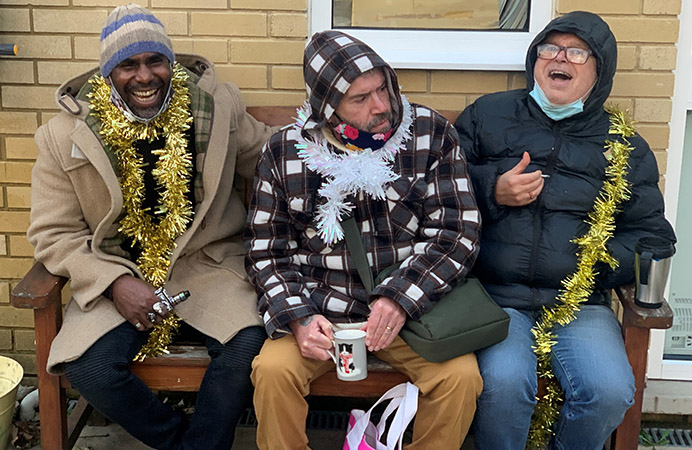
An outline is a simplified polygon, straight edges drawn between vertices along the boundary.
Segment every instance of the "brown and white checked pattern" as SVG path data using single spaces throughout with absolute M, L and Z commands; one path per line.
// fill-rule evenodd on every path
M 375 274 L 397 262 L 402 266 L 374 290 L 371 298 L 386 296 L 396 301 L 414 318 L 431 309 L 434 303 L 470 270 L 478 250 L 480 219 L 457 136 L 449 122 L 433 110 L 412 104 L 415 119 L 411 129 L 413 137 L 396 157 L 393 168 L 401 177 L 387 187 L 385 201 L 374 200 L 368 196 L 353 198 L 354 214 L 362 234 L 366 252 Z M 322 314 L 334 322 L 364 321 L 369 312 L 367 295 L 343 241 L 329 248 L 317 234 L 314 221 L 315 209 L 323 200 L 317 192 L 322 183 L 320 175 L 310 171 L 298 155 L 295 146 L 298 130 L 295 126 L 275 133 L 262 151 L 255 179 L 254 197 L 251 203 L 246 230 L 247 271 L 259 294 L 259 307 L 269 335 L 275 338 L 286 332 L 291 321 L 313 314 Z M 301 131 L 313 135 L 320 130 Z
M 334 126 L 341 122 L 334 114 L 343 96 L 356 78 L 364 73 L 376 68 L 382 68 L 389 87 L 390 99 L 395 117 L 399 117 L 399 113 L 402 109 L 398 84 L 395 72 L 373 49 L 361 41 L 340 31 L 329 30 L 314 34 L 304 51 L 303 70 L 304 78 L 311 108 L 313 112 L 311 119 L 306 125 L 305 129 L 312 129 L 321 126 L 324 121 Z M 400 123 L 395 120 L 394 128 Z

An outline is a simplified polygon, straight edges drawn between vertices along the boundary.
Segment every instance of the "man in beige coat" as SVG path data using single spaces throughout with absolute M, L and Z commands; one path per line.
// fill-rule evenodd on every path
M 216 83 L 213 65 L 203 57 L 175 55 L 162 24 L 147 10 L 133 4 L 114 9 L 102 31 L 100 67 L 61 85 L 55 96 L 62 111 L 36 132 L 39 154 L 32 175 L 32 212 L 28 238 L 35 247 L 35 256 L 53 273 L 71 278 L 72 299 L 67 305 L 63 327 L 53 343 L 48 363 L 49 373 L 65 372 L 72 385 L 95 407 L 150 447 L 165 449 L 212 449 L 232 447 L 235 425 L 251 397 L 250 363 L 266 338 L 256 311 L 256 297 L 243 268 L 244 249 L 237 236 L 243 229 L 246 212 L 234 185 L 235 174 L 251 179 L 259 151 L 273 130 L 248 115 L 235 85 Z M 160 345 L 147 343 L 152 327 L 165 336 L 174 320 L 154 292 L 159 286 L 172 294 L 188 289 L 191 298 L 175 307 L 175 314 L 202 336 L 212 358 L 198 395 L 195 415 L 190 422 L 162 403 L 127 367 L 143 345 L 149 353 Z

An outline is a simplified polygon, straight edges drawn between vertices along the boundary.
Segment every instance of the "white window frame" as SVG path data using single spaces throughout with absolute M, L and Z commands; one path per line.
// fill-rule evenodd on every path
M 679 197 L 691 193 L 681 192 L 680 188 L 684 138 L 688 110 L 692 110 L 692 27 L 692 4 L 683 1 L 679 18 L 680 25 L 677 46 L 678 53 L 675 72 L 675 85 L 673 97 L 673 110 L 670 125 L 670 135 L 664 199 L 666 206 L 666 217 L 675 227 Z M 692 381 L 692 361 L 677 359 L 663 359 L 666 334 L 666 330 L 652 330 L 648 357 L 647 376 L 651 379 L 676 380 Z M 669 284 L 664 297 L 669 298 Z
M 526 50 L 537 33 L 542 30 L 554 15 L 554 0 L 531 0 L 529 15 L 529 31 L 466 31 L 432 30 L 350 29 L 344 31 L 366 42 L 388 62 L 395 68 L 412 69 L 487 70 L 517 71 L 524 70 Z M 311 35 L 317 32 L 332 29 L 332 0 L 309 0 L 309 30 Z

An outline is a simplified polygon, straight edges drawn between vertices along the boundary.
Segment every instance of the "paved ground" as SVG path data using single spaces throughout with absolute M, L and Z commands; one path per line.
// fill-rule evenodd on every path
M 117 425 L 113 424 L 104 427 L 86 426 L 75 446 L 75 450 L 147 450 L 149 447 L 137 441 Z M 308 430 L 311 450 L 342 450 L 345 433 L 341 432 L 321 430 Z M 257 450 L 255 443 L 255 428 L 249 427 L 239 427 L 236 434 L 236 438 L 233 450 Z
M 84 429 L 80 438 L 76 443 L 75 450 L 147 450 L 151 448 L 138 442 L 118 426 L 111 423 L 111 425 L 98 427 L 89 426 Z M 344 432 L 320 430 L 308 430 L 309 444 L 312 450 L 342 450 L 345 436 Z M 255 443 L 255 427 L 238 427 L 235 444 L 232 450 L 257 450 Z M 656 445 L 654 449 L 665 450 L 692 450 L 692 447 Z M 469 436 L 460 450 L 474 450 L 473 437 Z M 637 450 L 653 450 L 650 446 L 645 447 L 640 445 Z
M 146 450 L 151 448 L 138 442 L 117 425 L 112 424 L 104 427 L 87 426 L 83 431 L 75 446 L 75 450 Z M 345 432 L 321 430 L 308 430 L 309 443 L 311 450 L 342 450 L 345 437 Z M 255 443 L 255 428 L 249 427 L 238 427 L 236 435 L 236 439 L 233 450 L 257 450 Z M 460 450 L 474 450 L 471 436 Z
M 103 426 L 86 426 L 75 446 L 75 450 L 146 450 L 150 448 L 142 444 L 133 438 L 120 427 L 114 424 Z M 335 421 L 327 420 L 319 417 L 325 417 L 317 414 L 317 418 L 312 417 L 308 429 L 311 450 L 342 450 L 345 431 L 334 431 L 345 423 L 343 416 Z M 337 405 L 332 398 L 315 398 L 311 403 L 311 411 L 321 411 L 328 416 L 332 414 L 340 415 L 352 408 L 359 408 L 368 409 L 370 402 L 365 402 L 353 399 L 351 403 L 345 403 L 346 399 L 340 399 Z M 656 404 L 667 405 L 666 401 L 671 404 L 666 407 L 665 412 L 685 413 L 690 414 L 687 408 L 692 402 L 690 393 L 680 396 L 672 400 L 673 395 L 666 390 L 669 385 L 665 385 L 666 389 L 658 389 L 656 397 Z M 245 417 L 244 426 L 238 426 L 234 450 L 256 450 L 255 440 L 256 428 L 252 425 L 256 423 L 251 416 Z M 647 426 L 657 426 L 663 428 L 690 428 L 689 423 L 681 424 L 669 422 L 658 424 L 651 424 Z M 656 445 L 658 449 L 692 450 L 692 447 Z M 472 435 L 467 440 L 461 450 L 474 450 Z M 105 419 L 101 418 L 92 420 L 93 424 L 101 424 Z M 651 447 L 640 446 L 638 450 L 651 450 Z M 689 389 L 692 383 L 687 383 L 684 388 Z
M 112 424 L 105 426 L 86 426 L 73 450 L 147 450 L 151 448 L 134 439 L 118 425 Z M 308 430 L 311 450 L 342 450 L 345 432 L 325 430 Z M 238 427 L 235 444 L 232 450 L 257 450 L 255 443 L 255 435 L 256 429 L 252 427 Z M 674 450 L 692 450 L 692 447 L 656 445 L 656 449 L 663 450 L 667 449 Z M 470 436 L 460 450 L 474 450 L 473 437 Z M 652 450 L 652 448 L 639 445 L 638 450 Z M 7 450 L 13 450 L 10 446 Z
M 147 450 L 151 448 L 144 445 L 134 439 L 120 427 L 114 424 L 104 426 L 86 426 L 73 449 L 78 450 Z M 309 444 L 312 450 L 342 450 L 345 433 L 340 431 L 308 429 Z M 255 443 L 255 435 L 256 429 L 252 427 L 238 427 L 236 434 L 236 439 L 233 450 L 257 450 Z M 692 447 L 660 445 L 656 445 L 654 449 L 665 450 L 692 450 Z M 474 450 L 473 436 L 469 436 L 460 450 Z M 640 445 L 637 450 L 652 450 L 652 446 L 644 446 Z

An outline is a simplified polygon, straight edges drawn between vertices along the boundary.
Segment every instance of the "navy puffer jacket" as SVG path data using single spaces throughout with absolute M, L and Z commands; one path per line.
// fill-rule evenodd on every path
M 467 160 L 483 222 L 480 251 L 474 271 L 491 295 L 501 306 L 532 310 L 554 304 L 563 279 L 576 270 L 578 248 L 571 239 L 584 235 L 588 228 L 585 221 L 606 178 L 605 140 L 618 138 L 608 134 L 609 118 L 603 107 L 612 87 L 617 58 L 616 41 L 607 24 L 596 15 L 585 12 L 573 12 L 554 20 L 535 39 L 529 49 L 526 61 L 527 89 L 492 94 L 481 97 L 461 114 L 455 123 Z M 620 262 L 616 271 L 599 262 L 596 289 L 589 299 L 588 304 L 610 304 L 606 289 L 634 281 L 634 244 L 643 236 L 656 235 L 675 242 L 674 232 L 664 217 L 663 199 L 658 187 L 659 173 L 653 153 L 644 139 L 638 135 L 628 139 L 635 149 L 630 155 L 628 179 L 632 184 L 631 198 L 617 215 L 615 235 L 608 243 L 609 251 Z M 536 47 L 552 31 L 572 33 L 589 44 L 597 61 L 597 81 L 581 113 L 559 122 L 548 118 L 529 95 L 534 83 L 533 69 L 536 58 Z M 549 177 L 536 201 L 524 207 L 501 206 L 496 203 L 494 194 L 497 177 L 518 164 L 524 152 L 530 153 L 531 163 L 525 172 L 540 170 Z

